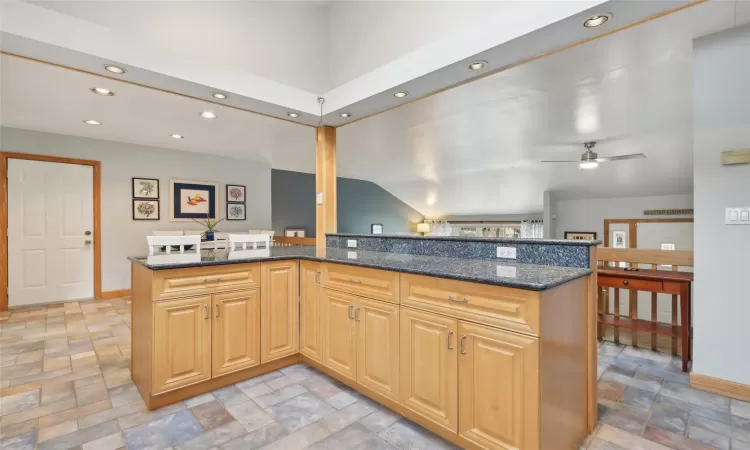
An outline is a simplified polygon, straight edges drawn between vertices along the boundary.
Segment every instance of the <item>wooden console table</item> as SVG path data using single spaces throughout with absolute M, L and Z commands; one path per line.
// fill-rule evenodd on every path
M 691 283 L 693 279 L 693 273 L 672 271 L 643 269 L 631 270 L 613 267 L 599 267 L 597 276 L 599 288 L 615 288 L 616 314 L 607 314 L 605 307 L 600 300 L 598 320 L 599 325 L 607 325 L 629 329 L 634 333 L 640 331 L 660 335 L 671 336 L 673 339 L 679 337 L 681 342 L 682 370 L 687 373 L 688 363 L 692 358 L 691 339 L 692 322 L 691 317 Z M 651 299 L 654 303 L 657 293 L 679 295 L 680 324 L 666 324 L 637 318 L 637 297 L 630 296 L 636 299 L 636 305 L 630 305 L 631 316 L 624 316 L 619 314 L 619 293 L 618 288 L 634 291 L 645 291 L 654 293 Z

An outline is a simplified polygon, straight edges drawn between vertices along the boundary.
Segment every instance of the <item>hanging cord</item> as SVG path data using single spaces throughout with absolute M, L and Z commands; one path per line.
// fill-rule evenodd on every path
M 318 125 L 319 126 L 321 126 L 323 121 L 323 104 L 325 103 L 325 99 L 322 97 L 318 97 L 318 102 L 320 105 L 320 119 Z

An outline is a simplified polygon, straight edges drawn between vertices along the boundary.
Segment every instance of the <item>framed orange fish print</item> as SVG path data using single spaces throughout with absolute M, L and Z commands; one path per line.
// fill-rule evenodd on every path
M 170 182 L 170 221 L 190 221 L 194 219 L 216 218 L 217 212 L 217 202 L 218 184 L 199 181 L 177 180 L 173 178 Z

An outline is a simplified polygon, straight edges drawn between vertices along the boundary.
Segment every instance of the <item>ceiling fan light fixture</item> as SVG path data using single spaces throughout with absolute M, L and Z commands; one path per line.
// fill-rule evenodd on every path
M 600 14 L 596 14 L 589 17 L 584 21 L 583 26 L 587 28 L 592 28 L 600 26 L 609 21 L 613 16 L 609 13 L 602 13 Z
M 595 161 L 582 161 L 579 165 L 580 169 L 587 170 L 591 170 L 597 168 L 599 164 L 598 162 L 594 160 Z

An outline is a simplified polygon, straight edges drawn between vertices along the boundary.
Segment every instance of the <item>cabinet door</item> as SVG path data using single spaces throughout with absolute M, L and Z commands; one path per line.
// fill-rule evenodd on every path
M 321 362 L 321 315 L 320 298 L 321 294 L 320 275 L 320 263 L 311 261 L 300 261 L 300 352 L 304 355 L 316 361 Z
M 212 328 L 212 376 L 215 377 L 254 366 L 260 364 L 260 290 L 254 289 L 222 294 L 216 294 L 212 296 L 214 318 Z
M 501 330 L 459 321 L 459 435 L 485 449 L 539 449 L 539 387 L 538 382 L 539 352 L 537 339 Z
M 399 305 L 375 300 L 360 298 L 356 301 L 354 314 L 357 331 L 357 382 L 383 395 L 398 401 L 399 384 Z
M 156 394 L 207 380 L 211 378 L 211 323 L 210 316 L 211 298 L 207 295 L 198 297 L 157 302 L 153 304 L 153 329 L 152 394 Z
M 298 260 L 262 263 L 261 268 L 262 279 L 261 290 L 261 362 L 263 363 L 297 353 L 299 348 L 299 305 Z
M 458 395 L 457 342 L 458 320 L 447 317 L 402 307 L 400 325 L 401 329 L 400 342 L 400 354 L 401 364 L 400 368 L 401 390 L 400 400 L 401 404 L 448 430 L 456 433 L 458 424 Z
M 323 364 L 354 381 L 356 377 L 356 341 L 354 321 L 352 315 L 355 297 L 349 294 L 332 291 L 325 288 L 321 290 L 322 319 L 322 350 Z

